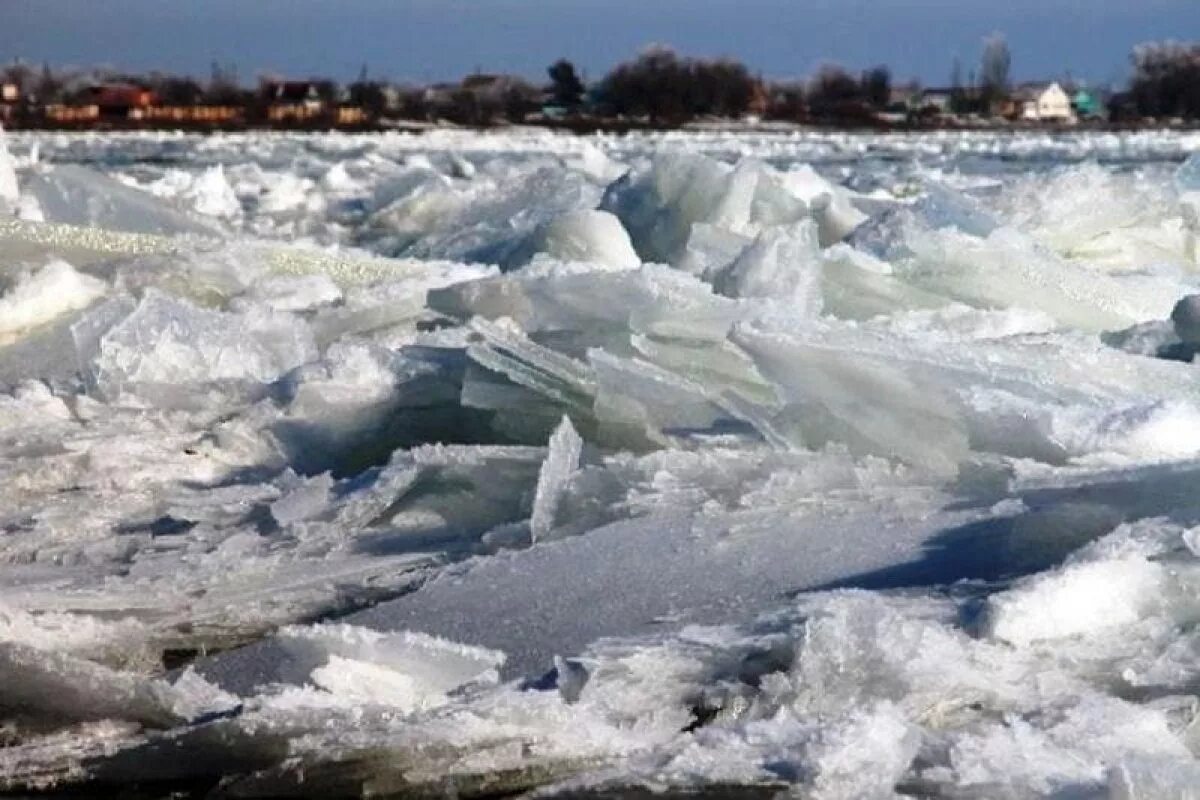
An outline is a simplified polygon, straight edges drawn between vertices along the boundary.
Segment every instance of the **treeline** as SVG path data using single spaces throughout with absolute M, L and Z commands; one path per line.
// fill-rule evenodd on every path
M 767 81 L 736 60 L 685 57 L 666 47 L 653 47 L 616 66 L 597 81 L 587 81 L 569 61 L 562 59 L 549 66 L 544 83 L 508 75 L 472 74 L 458 82 L 425 86 L 399 85 L 369 78 L 365 68 L 355 81 L 342 85 L 327 79 L 285 82 L 264 75 L 255 87 L 244 86 L 235 69 L 214 64 L 207 80 L 163 73 L 133 74 L 112 70 L 62 72 L 16 63 L 0 70 L 0 82 L 17 85 L 26 108 L 85 102 L 98 84 L 127 84 L 147 90 L 164 106 L 227 106 L 250 110 L 245 119 L 266 118 L 266 107 L 279 100 L 269 88 L 300 83 L 326 107 L 350 106 L 364 110 L 370 118 L 454 123 L 481 126 L 506 122 L 551 122 L 557 119 L 646 122 L 656 125 L 674 125 L 700 118 L 736 119 L 752 116 L 761 119 L 837 124 L 874 124 L 883 119 L 924 122 L 940 115 L 1019 118 L 1021 102 L 1028 103 L 1028 88 L 1010 84 L 1011 57 L 1005 39 L 997 34 L 984 39 L 978 66 L 965 83 L 957 60 L 947 88 L 921 90 L 915 81 L 895 86 L 888 67 L 880 65 L 856 74 L 835 65 L 823 66 L 806 79 Z M 1107 104 L 1113 118 L 1200 118 L 1200 43 L 1139 45 L 1132 55 L 1133 70 L 1128 90 L 1114 94 Z
M 698 118 L 741 118 L 749 115 L 792 120 L 833 117 L 864 118 L 887 105 L 891 82 L 889 71 L 881 65 L 856 76 L 834 66 L 823 67 L 812 80 L 767 83 L 736 60 L 688 58 L 664 47 L 654 47 L 619 65 L 590 86 L 569 60 L 561 59 L 547 69 L 548 84 L 538 84 L 516 76 L 481 74 L 469 75 L 457 83 L 425 86 L 395 85 L 367 78 L 365 69 L 356 81 L 343 85 L 324 78 L 305 81 L 323 104 L 347 104 L 363 108 L 374 116 L 473 125 L 526 121 L 538 115 L 644 119 L 655 124 L 675 124 Z M 256 88 L 242 86 L 235 69 L 214 64 L 208 80 L 157 72 L 137 74 L 108 69 L 56 73 L 48 65 L 38 69 L 19 63 L 0 69 L 0 80 L 20 86 L 24 103 L 45 106 L 89 102 L 97 85 L 131 85 L 152 92 L 157 102 L 169 106 L 217 105 L 256 108 L 272 101 L 262 88 L 280 83 L 280 79 L 262 75 Z
M 1172 43 L 1143 44 L 1135 49 L 1132 57 L 1134 70 L 1129 93 L 1129 105 L 1138 116 L 1158 118 L 1178 117 L 1188 119 L 1200 118 L 1200 43 Z

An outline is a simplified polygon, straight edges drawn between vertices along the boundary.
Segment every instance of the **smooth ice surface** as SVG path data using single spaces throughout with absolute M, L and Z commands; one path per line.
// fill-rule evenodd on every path
M 0 155 L 0 789 L 98 794 L 133 783 L 182 793 L 213 785 L 224 796 L 480 795 L 710 789 L 815 797 L 1187 797 L 1196 787 L 1200 569 L 1200 332 L 1195 133 L 877 135 L 714 131 L 592 138 L 514 131 L 370 135 L 7 134 Z

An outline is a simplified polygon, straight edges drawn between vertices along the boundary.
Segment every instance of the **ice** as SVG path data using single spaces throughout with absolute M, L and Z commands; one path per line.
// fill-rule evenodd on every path
M 1200 191 L 1200 156 L 1192 153 L 1176 170 L 1174 174 L 1174 183 L 1180 194 L 1194 191 Z
M 959 301 L 987 308 L 1025 307 L 1043 311 L 1068 326 L 1095 331 L 1118 328 L 1164 316 L 1175 299 L 1179 286 L 1169 280 L 1146 279 L 1136 275 L 1124 276 L 1109 275 L 1064 262 L 1011 228 L 1000 228 L 982 239 L 951 229 L 933 232 L 907 239 L 914 252 L 913 260 L 904 270 L 906 277 L 919 288 L 944 294 Z
M 846 238 L 856 227 L 869 218 L 854 206 L 849 192 L 831 183 L 820 176 L 807 164 L 783 173 L 781 179 L 782 185 L 791 193 L 808 203 L 818 224 L 821 245 L 827 247 Z
M 282 276 L 269 278 L 255 282 L 240 304 L 259 303 L 269 306 L 272 310 L 288 312 L 305 311 L 322 306 L 332 305 L 343 299 L 343 293 L 328 275 L 322 274 L 301 276 Z
M 0 739 L 0 789 L 89 795 L 135 784 L 166 794 L 211 787 L 240 796 L 724 793 L 825 797 L 1185 797 L 1195 784 L 1200 597 L 1200 372 L 1196 371 L 1194 215 L 1188 131 L 858 134 L 697 130 L 588 138 L 512 129 L 369 134 L 9 133 L 6 144 L 22 192 L 0 226 Z
M 766 166 L 750 161 L 732 167 L 701 155 L 674 153 L 656 158 L 649 169 L 639 174 L 629 174 L 610 186 L 601 207 L 616 214 L 628 230 L 643 260 L 676 264 L 682 256 L 690 235 L 697 225 L 709 225 L 732 233 L 753 236 L 765 226 L 792 223 L 808 217 L 808 205 L 800 198 L 788 191 L 778 174 Z
M 20 193 L 14 160 L 8 149 L 6 135 L 2 127 L 0 127 L 0 202 L 7 206 L 15 206 L 20 197 Z
M 572 426 L 569 417 L 565 417 L 549 441 L 547 457 L 539 472 L 535 498 L 530 519 L 531 538 L 535 542 L 547 539 L 553 531 L 563 494 L 574 471 L 578 469 L 583 442 Z
M 234 219 L 242 215 L 242 206 L 227 178 L 223 166 L 218 164 L 202 173 L 184 192 L 182 196 L 201 214 L 224 219 Z
M 5 336 L 43 324 L 69 312 L 86 308 L 104 295 L 108 288 L 104 282 L 94 277 L 77 272 L 70 264 L 60 260 L 54 260 L 34 272 L 19 276 L 16 283 L 0 296 L 0 342 Z
M 129 315 L 116 323 L 96 341 L 96 354 L 80 352 L 80 359 L 94 376 L 95 384 L 103 395 L 113 397 L 129 392 L 167 402 L 181 396 L 177 387 L 193 384 L 270 383 L 289 370 L 316 358 L 316 350 L 307 324 L 283 312 L 254 310 L 244 315 L 202 309 L 152 289 Z
M 596 207 L 602 189 L 583 177 L 548 165 L 512 175 L 476 175 L 464 187 L 448 184 L 437 176 L 425 173 L 413 187 L 371 217 L 370 235 L 381 239 L 392 254 L 470 262 L 496 263 L 504 267 L 515 266 L 528 258 L 529 244 L 542 226 L 563 215 Z
M 35 199 L 44 221 L 136 233 L 217 236 L 223 234 L 223 227 L 216 221 L 179 209 L 148 193 L 128 186 L 99 172 L 77 164 L 40 165 L 29 172 L 21 193 Z
M 820 290 L 821 267 L 816 225 L 810 221 L 804 221 L 789 229 L 780 229 L 762 233 L 722 272 L 713 277 L 714 287 L 724 294 L 734 297 L 768 298 L 790 305 L 799 317 L 814 316 L 820 312 L 822 304 Z
M 537 233 L 536 250 L 560 261 L 575 261 L 606 265 L 616 269 L 634 269 L 641 263 L 625 231 L 616 217 L 603 211 L 585 210 L 560 217 L 548 223 Z
M 1132 558 L 1077 565 L 1059 574 L 1033 580 L 1025 586 L 991 599 L 985 631 L 988 635 L 1020 645 L 1093 633 L 1107 629 L 1119 630 L 1137 622 L 1150 612 L 1164 590 L 1160 570 L 1142 558 Z
M 484 685 L 498 681 L 497 668 L 505 661 L 502 653 L 464 646 L 425 635 L 412 633 L 382 634 L 375 631 L 343 625 L 284 628 L 276 637 L 281 645 L 296 662 L 295 668 L 317 687 L 347 705 L 386 705 L 408 714 L 448 703 L 447 693 L 469 685 Z M 286 694 L 271 701 L 275 705 L 302 703 L 304 699 Z

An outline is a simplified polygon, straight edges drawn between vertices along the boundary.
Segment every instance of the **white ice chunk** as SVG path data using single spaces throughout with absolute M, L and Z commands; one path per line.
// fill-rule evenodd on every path
M 7 138 L 2 126 L 0 126 L 0 204 L 15 206 L 20 196 L 19 186 L 15 169 L 15 162 L 8 149 Z
M 0 337 L 45 323 L 65 313 L 85 308 L 104 295 L 108 288 L 104 281 L 77 271 L 69 264 L 60 260 L 54 260 L 35 272 L 19 276 L 16 283 L 0 297 Z
M 36 199 L 45 221 L 81 226 L 97 227 L 118 231 L 153 234 L 191 234 L 211 237 L 222 235 L 224 229 L 216 220 L 187 212 L 150 193 L 130 187 L 111 177 L 76 164 L 59 164 L 50 166 L 43 165 L 30 172 L 23 191 Z
M 808 204 L 819 227 L 821 247 L 827 247 L 842 240 L 867 219 L 867 215 L 858 210 L 852 203 L 848 192 L 817 174 L 811 166 L 803 165 L 781 174 L 780 179 L 783 187 Z
M 349 625 L 316 625 L 308 627 L 287 627 L 278 634 L 278 641 L 302 667 L 313 684 L 348 705 L 369 704 L 391 706 L 408 713 L 445 704 L 449 693 L 464 686 L 495 684 L 498 680 L 498 671 L 506 656 L 496 651 L 459 644 L 416 632 L 383 633 Z
M 564 416 L 561 423 L 550 438 L 547 455 L 540 469 L 530 524 L 531 535 L 534 542 L 545 539 L 553 530 L 562 496 L 572 475 L 579 467 L 583 442 L 572 425 L 569 417 Z
M 1160 603 L 1164 589 L 1163 568 L 1141 557 L 1131 556 L 1068 565 L 1061 570 L 1034 578 L 1015 588 L 992 597 L 989 601 L 985 629 L 988 635 L 1022 646 L 1040 641 L 1095 634 L 1107 631 L 1116 632 L 1139 621 Z
M 328 509 L 330 505 L 330 493 L 334 484 L 332 476 L 327 472 L 301 482 L 284 495 L 270 505 L 271 515 L 281 527 L 311 518 Z
M 224 219 L 234 219 L 242 215 L 242 206 L 227 177 L 223 165 L 218 164 L 202 172 L 182 194 L 183 199 L 190 203 L 197 212 L 209 216 Z
M 790 228 L 774 228 L 759 235 L 751 245 L 722 273 L 714 277 L 713 283 L 716 290 L 729 296 L 771 299 L 788 305 L 798 317 L 812 317 L 820 312 L 822 303 L 820 289 L 822 267 L 819 247 L 817 226 L 810 220 L 805 220 Z
M 603 265 L 618 269 L 633 269 L 641 264 L 627 233 L 614 215 L 604 211 L 580 210 L 563 215 L 546 224 L 535 237 L 537 250 L 562 261 L 579 261 Z
M 243 315 L 206 310 L 151 289 L 128 317 L 114 325 L 99 341 L 99 351 L 93 366 L 99 388 L 108 394 L 127 389 L 159 387 L 164 391 L 189 384 L 226 381 L 272 382 L 287 371 L 317 357 L 310 329 L 303 321 L 286 313 L 253 311 Z
M 332 305 L 342 299 L 342 292 L 330 277 L 325 274 L 293 276 L 288 275 L 267 277 L 254 283 L 241 301 L 247 300 L 262 303 L 277 311 L 306 311 L 322 306 Z

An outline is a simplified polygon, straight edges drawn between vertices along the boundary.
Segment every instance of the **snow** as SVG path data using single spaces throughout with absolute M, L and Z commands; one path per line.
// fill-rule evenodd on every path
M 17 794 L 48 788 L 83 795 L 134 782 L 183 792 L 203 783 L 240 796 L 729 790 L 817 797 L 1184 797 L 1195 788 L 1200 602 L 1200 374 L 1197 370 L 1196 134 L 1181 132 L 890 135 L 706 130 L 616 137 L 435 130 L 421 135 L 17 133 L 6 135 L 0 189 L 0 689 L 0 789 Z

